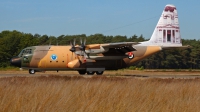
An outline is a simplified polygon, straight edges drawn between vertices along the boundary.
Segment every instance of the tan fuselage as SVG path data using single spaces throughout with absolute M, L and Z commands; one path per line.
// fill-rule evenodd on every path
M 23 64 L 21 65 L 25 65 L 21 67 L 28 68 L 49 69 L 63 70 L 72 69 L 84 69 L 88 67 L 94 67 L 92 68 L 99 67 L 103 67 L 106 69 L 118 69 L 127 67 L 147 57 L 160 51 L 161 49 L 161 47 L 157 46 L 134 46 L 137 50 L 138 51 L 134 51 L 134 57 L 133 59 L 125 58 L 115 60 L 115 57 L 119 57 L 119 56 L 112 54 L 104 56 L 103 54 L 98 54 L 102 56 L 102 59 L 98 60 L 94 60 L 96 59 L 92 57 L 94 56 L 90 56 L 90 58 L 84 59 L 84 57 L 71 52 L 71 51 L 68 50 L 72 47 L 70 46 L 36 46 L 35 45 L 33 54 L 29 64 Z M 54 60 L 52 59 L 52 55 L 56 55 L 56 59 Z M 113 59 L 109 59 L 113 57 Z

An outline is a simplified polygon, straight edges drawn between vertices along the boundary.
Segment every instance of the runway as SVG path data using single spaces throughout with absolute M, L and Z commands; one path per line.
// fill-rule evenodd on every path
M 170 78 L 177 79 L 191 79 L 200 78 L 200 71 L 177 71 L 179 72 L 173 71 L 148 71 L 130 70 L 120 70 L 116 71 L 105 71 L 103 75 L 97 77 L 113 77 L 136 78 L 143 78 L 141 79 L 150 78 L 157 78 L 166 79 Z M 36 74 L 32 75 L 29 74 L 28 71 L 0 71 L 0 77 L 35 77 L 44 76 L 48 77 L 49 76 L 70 76 L 68 77 L 78 76 L 88 78 L 93 77 L 98 75 L 80 75 L 76 72 L 78 71 L 58 71 L 60 72 L 52 71 L 48 71 L 44 73 L 42 72 L 37 72 Z

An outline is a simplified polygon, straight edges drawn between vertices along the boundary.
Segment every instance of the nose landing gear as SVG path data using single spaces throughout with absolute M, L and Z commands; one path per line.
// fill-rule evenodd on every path
M 29 69 L 29 74 L 35 74 L 35 70 L 31 69 Z

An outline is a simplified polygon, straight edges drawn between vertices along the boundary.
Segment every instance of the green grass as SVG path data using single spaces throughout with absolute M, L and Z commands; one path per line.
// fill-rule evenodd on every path
M 0 71 L 6 71 L 10 70 L 15 71 L 19 71 L 20 69 L 21 68 L 10 66 L 6 66 L 8 67 L 0 67 Z

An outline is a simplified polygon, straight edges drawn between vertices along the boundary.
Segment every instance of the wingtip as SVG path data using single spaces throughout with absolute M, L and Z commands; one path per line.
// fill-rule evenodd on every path
M 185 46 L 188 48 L 192 48 L 192 46 L 188 45 Z

